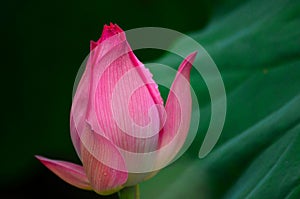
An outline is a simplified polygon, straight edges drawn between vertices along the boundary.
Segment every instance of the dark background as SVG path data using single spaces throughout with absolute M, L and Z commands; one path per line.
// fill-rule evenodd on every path
M 230 2 L 225 4 L 221 1 L 211 2 L 207 0 L 198 2 L 176 0 L 171 2 L 154 0 L 105 1 L 32 1 L 5 1 L 1 7 L 2 63 L 2 102 L 4 121 L 1 136 L 1 145 L 0 198 L 52 198 L 56 197 L 71 198 L 102 198 L 93 192 L 83 191 L 69 185 L 61 180 L 48 170 L 34 158 L 35 154 L 43 155 L 47 157 L 79 162 L 73 148 L 69 134 L 69 113 L 71 104 L 72 90 L 76 74 L 82 61 L 89 52 L 89 41 L 98 39 L 101 33 L 103 25 L 111 22 L 116 23 L 126 30 L 133 28 L 148 26 L 153 26 L 169 28 L 185 33 L 203 28 L 211 18 L 212 13 L 223 12 L 218 8 L 232 6 Z M 147 50 L 136 53 L 142 61 L 152 60 L 159 56 L 160 52 L 153 50 Z M 116 198 L 115 194 L 110 198 Z
M 300 101 L 300 28 L 300 0 L 256 0 L 242 1 L 234 0 L 200 1 L 196 2 L 175 0 L 170 2 L 154 0 L 108 1 L 14 1 L 2 2 L 0 16 L 1 25 L 2 53 L 1 90 L 3 125 L 0 140 L 1 161 L 0 168 L 0 198 L 105 198 L 92 192 L 80 190 L 64 182 L 43 166 L 34 155 L 80 163 L 71 142 L 69 130 L 69 114 L 72 101 L 72 91 L 75 78 L 80 65 L 89 52 L 89 41 L 99 39 L 104 24 L 116 23 L 126 30 L 134 28 L 152 26 L 168 28 L 189 34 L 207 50 L 216 63 L 224 81 L 228 103 L 224 128 L 215 148 L 207 158 L 199 160 L 197 156 L 210 116 L 210 100 L 206 87 L 199 74 L 191 73 L 191 83 L 196 92 L 201 108 L 201 120 L 196 138 L 186 154 L 167 169 L 163 169 L 156 177 L 141 184 L 142 198 L 199 198 L 241 198 L 249 197 L 258 198 L 289 198 L 298 199 L 300 195 L 300 159 L 298 155 L 300 151 L 300 117 L 299 113 Z M 164 52 L 156 50 L 143 49 L 135 52 L 140 60 L 144 62 L 157 59 Z M 178 61 L 168 54 L 162 60 L 172 67 L 178 67 Z M 190 46 L 183 43 L 181 48 L 189 51 Z M 162 90 L 162 96 L 166 97 L 166 90 Z M 117 198 L 116 194 L 106 198 Z

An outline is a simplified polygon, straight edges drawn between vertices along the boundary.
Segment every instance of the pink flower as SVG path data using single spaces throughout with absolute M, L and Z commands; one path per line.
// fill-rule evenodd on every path
M 152 80 L 152 75 L 136 57 L 129 46 L 123 31 L 118 25 L 110 24 L 109 26 L 105 25 L 101 38 L 96 42 L 91 41 L 91 51 L 84 71 L 74 97 L 71 110 L 70 121 L 71 139 L 83 166 L 78 165 L 64 161 L 52 160 L 40 156 L 36 156 L 46 167 L 68 183 L 82 189 L 93 190 L 100 194 L 105 195 L 113 193 L 125 187 L 134 185 L 152 176 L 160 169 L 168 164 L 180 150 L 186 138 L 189 128 L 191 116 L 191 98 L 189 80 L 190 72 L 196 53 L 190 54 L 181 64 L 173 83 L 165 107 L 159 92 L 157 84 Z

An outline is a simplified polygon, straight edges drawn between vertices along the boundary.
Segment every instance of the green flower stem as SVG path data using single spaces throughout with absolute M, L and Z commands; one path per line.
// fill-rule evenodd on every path
M 139 185 L 137 183 L 137 185 L 129 187 L 123 188 L 125 189 L 120 190 L 118 194 L 120 199 L 140 199 Z

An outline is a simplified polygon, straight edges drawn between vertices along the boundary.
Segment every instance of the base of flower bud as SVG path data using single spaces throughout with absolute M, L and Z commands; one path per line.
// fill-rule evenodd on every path
M 97 194 L 105 196 L 113 194 L 117 192 L 118 192 L 124 188 L 123 186 L 119 186 L 121 187 L 117 187 L 115 188 L 110 190 L 104 191 L 99 192 L 95 191 Z

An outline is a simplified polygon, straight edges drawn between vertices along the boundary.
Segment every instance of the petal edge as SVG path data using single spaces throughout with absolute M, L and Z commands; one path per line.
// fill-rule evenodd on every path
M 158 168 L 165 166 L 173 160 L 182 147 L 186 139 L 189 129 L 191 117 L 192 107 L 192 101 L 190 89 L 190 73 L 192 66 L 192 64 L 198 52 L 193 52 L 184 59 L 179 68 L 170 90 L 169 96 L 168 96 L 165 108 L 167 114 L 167 118 L 164 126 L 161 132 L 160 131 L 159 150 L 160 150 L 157 162 L 159 164 Z
M 87 176 L 94 191 L 102 195 L 108 195 L 113 193 L 121 189 L 127 180 L 128 174 L 126 170 L 126 166 L 125 162 L 123 158 L 116 147 L 112 144 L 110 140 L 99 134 L 91 130 L 90 126 L 87 124 L 84 132 L 81 137 L 81 151 L 83 166 Z
M 36 155 L 35 157 L 45 166 L 63 180 L 68 183 L 78 188 L 88 190 L 92 190 L 92 188 L 90 185 L 86 175 L 82 166 L 72 163 L 64 161 L 58 160 L 53 160 L 40 156 Z

